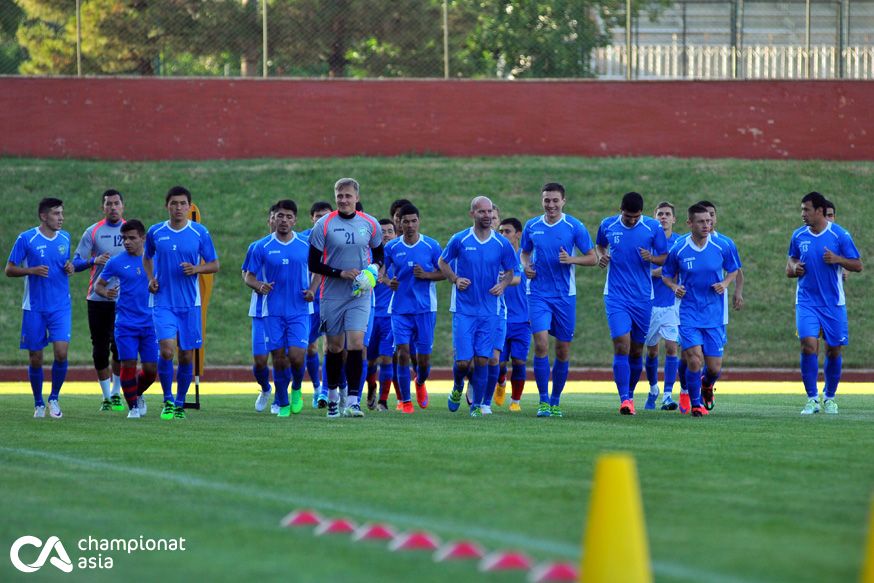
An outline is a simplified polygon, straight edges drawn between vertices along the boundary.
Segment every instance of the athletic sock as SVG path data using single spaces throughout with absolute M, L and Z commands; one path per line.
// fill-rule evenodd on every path
M 57 361 L 53 361 L 52 370 L 52 386 L 49 398 L 49 400 L 57 400 L 62 386 L 65 380 L 68 368 L 68 361 L 65 360 L 61 362 Z
M 372 362 L 368 362 L 367 368 L 367 372 L 366 381 L 369 389 L 377 385 L 378 373 L 378 364 L 374 361 Z
M 484 397 L 486 386 L 488 379 L 488 365 L 482 366 L 478 366 L 474 365 L 471 379 L 473 394 L 473 405 L 476 406 L 482 405 Z
M 513 364 L 512 367 L 511 378 L 512 394 L 511 399 L 516 401 L 520 400 L 524 389 L 527 371 L 526 370 L 526 363 L 519 364 L 521 365 Z
M 688 393 L 686 386 L 686 376 L 687 366 L 684 360 L 679 359 L 677 377 L 680 383 L 681 391 L 683 391 L 683 395 Z
M 267 392 L 271 390 L 269 382 L 270 371 L 268 366 L 261 367 L 253 366 L 252 371 L 257 383 L 260 385 L 262 392 Z
M 305 367 L 302 363 L 301 365 L 297 366 L 292 365 L 290 369 L 291 381 L 291 386 L 292 390 L 301 390 L 303 382 L 305 371 Z
M 387 364 L 379 364 L 379 383 L 380 387 L 379 398 L 380 401 L 387 401 L 391 386 L 393 371 L 393 367 L 391 363 Z
M 842 355 L 838 355 L 837 357 L 833 358 L 827 356 L 825 360 L 824 370 L 825 374 L 825 387 L 824 392 L 825 398 L 830 399 L 834 398 L 841 378 L 842 370 Z
M 803 384 L 808 398 L 816 398 L 818 394 L 817 382 L 818 378 L 818 355 L 801 353 L 800 359 L 801 375 Z
M 430 365 L 423 367 L 420 363 L 416 368 L 416 375 L 417 373 L 416 384 L 421 385 L 425 384 L 430 375 L 431 367 Z
M 347 350 L 346 366 L 345 367 L 349 397 L 355 397 L 355 403 L 357 403 L 357 398 L 360 393 L 363 379 L 363 350 Z
M 615 354 L 613 361 L 613 371 L 614 379 L 621 402 L 629 399 L 629 387 L 630 371 L 628 355 L 621 355 Z
M 569 361 L 564 361 L 556 360 L 552 370 L 552 383 L 553 381 L 552 394 L 550 400 L 550 404 L 557 407 L 560 403 L 561 394 L 565 386 L 568 377 L 569 367 Z
M 702 406 L 701 393 L 701 375 L 700 371 L 694 372 L 687 369 L 686 374 L 686 384 L 689 394 L 692 407 L 698 407 Z
M 112 372 L 111 377 L 112 384 L 111 389 L 111 395 L 119 395 L 122 390 L 120 375 L 113 374 Z
M 708 386 L 713 387 L 720 376 L 720 372 L 716 372 L 714 373 L 705 367 L 705 369 L 702 380 L 702 384 Z
M 672 393 L 674 383 L 676 382 L 678 372 L 679 358 L 676 356 L 665 356 L 664 377 L 664 387 L 663 392 L 666 397 Z
M 659 357 L 646 355 L 645 366 L 646 376 L 650 387 L 659 385 L 658 384 Z
M 467 375 L 467 369 L 463 370 L 458 367 L 457 362 L 454 362 L 453 365 L 453 390 L 462 391 L 464 390 L 464 385 L 465 379 Z
M 42 367 L 38 367 L 28 366 L 28 376 L 34 399 L 35 406 L 45 406 L 45 403 L 43 399 L 43 391 L 44 373 Z
M 339 401 L 339 389 L 334 388 L 328 390 L 328 396 L 329 402 L 334 403 L 338 403 Z
M 411 376 L 409 367 L 403 366 L 398 366 L 398 382 L 401 395 L 400 400 L 403 402 L 407 402 L 411 401 Z
M 629 398 L 633 399 L 636 386 L 640 379 L 643 368 L 643 357 L 642 356 L 634 358 L 629 357 Z
M 106 379 L 104 380 L 98 379 L 98 383 L 104 398 L 104 401 L 110 399 L 111 395 L 112 383 L 111 379 Z
M 497 379 L 498 381 L 500 367 L 496 364 L 494 365 L 488 364 L 487 377 L 483 399 L 483 404 L 490 406 L 492 401 L 493 396 L 496 389 Z
M 186 396 L 193 377 L 193 363 L 184 364 L 180 363 L 177 368 L 176 376 L 177 388 L 177 392 L 175 402 L 175 407 L 184 407 Z
M 498 381 L 497 379 L 498 384 L 506 384 L 506 377 L 508 370 L 506 363 L 502 363 L 499 370 Z
M 533 360 L 533 367 L 535 380 L 539 396 L 540 402 L 549 402 L 549 383 L 550 369 L 548 356 L 542 357 L 537 357 L 535 356 Z
M 126 367 L 122 366 L 120 372 L 121 386 L 124 397 L 130 409 L 134 409 L 137 405 L 137 398 L 138 394 L 137 389 L 137 370 L 136 366 L 130 367 Z
M 321 369 L 321 383 L 322 387 L 326 388 L 330 387 L 328 380 L 328 360 L 329 362 L 328 354 L 327 350 L 323 358 Z
M 172 391 L 173 375 L 174 377 L 173 363 L 172 359 L 165 359 L 159 356 L 158 365 L 158 375 L 163 394 L 163 401 L 174 401 Z
M 340 386 L 343 364 L 342 353 L 338 352 L 336 353 L 328 351 L 325 355 L 324 372 L 325 370 L 325 383 L 330 390 L 338 389 Z
M 318 353 L 306 354 L 305 364 L 307 373 L 313 385 L 315 391 L 319 390 L 321 383 L 321 378 L 319 358 Z
M 148 375 L 144 372 L 140 371 L 137 376 L 137 395 L 142 396 L 154 382 L 154 376 Z
M 292 374 L 290 368 L 280 368 L 274 367 L 275 398 L 276 404 L 280 407 L 289 406 L 289 400 L 288 389 Z

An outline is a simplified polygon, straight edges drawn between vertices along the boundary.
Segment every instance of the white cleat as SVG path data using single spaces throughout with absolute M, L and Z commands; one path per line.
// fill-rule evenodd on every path
M 145 417 L 147 412 L 147 406 L 144 397 L 141 395 L 137 397 L 137 403 L 136 407 L 139 412 L 139 417 Z
M 53 418 L 62 418 L 63 414 L 59 406 L 57 399 L 53 400 L 49 400 L 48 403 L 50 411 L 50 416 Z
M 45 405 L 38 405 L 40 406 L 35 406 L 33 418 L 44 418 L 45 416 L 46 409 Z
M 255 406 L 256 412 L 263 412 L 266 407 L 272 391 L 261 391 L 256 399 Z M 272 414 L 272 408 L 271 411 Z
M 482 415 L 488 415 L 492 414 L 491 406 L 489 405 L 482 405 L 480 408 Z
M 128 414 L 127 417 L 129 419 L 138 419 L 142 417 L 142 415 L 139 408 L 137 407 L 133 407 L 135 408 L 130 409 Z
M 278 404 L 276 403 L 272 403 L 270 407 L 270 414 L 274 415 L 278 415 L 280 408 Z

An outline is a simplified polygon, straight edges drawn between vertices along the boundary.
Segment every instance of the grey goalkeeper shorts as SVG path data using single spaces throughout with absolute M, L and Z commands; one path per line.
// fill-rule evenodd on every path
M 372 300 L 371 295 L 373 291 L 369 291 L 357 297 L 338 298 L 322 297 L 320 305 L 320 330 L 328 336 L 338 336 L 350 331 L 366 332 L 369 321 Z

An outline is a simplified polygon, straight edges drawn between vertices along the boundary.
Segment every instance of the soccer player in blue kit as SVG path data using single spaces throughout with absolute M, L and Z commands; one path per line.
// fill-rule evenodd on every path
M 410 345 L 414 339 L 417 358 L 417 400 L 421 408 L 427 408 L 428 398 L 425 385 L 430 373 L 430 358 L 433 345 L 437 306 L 436 282 L 446 278 L 437 266 L 442 250 L 437 241 L 420 233 L 420 222 L 419 209 L 409 202 L 398 210 L 403 235 L 385 244 L 385 269 L 393 275 L 390 283 L 393 293 L 388 309 L 391 319 L 392 332 L 398 356 L 397 372 L 403 405 L 403 413 L 412 414 L 414 410 L 411 402 Z
M 198 274 L 216 273 L 219 269 L 219 261 L 209 232 L 204 225 L 188 220 L 191 203 L 191 194 L 185 187 L 173 186 L 164 197 L 170 220 L 151 226 L 147 232 L 143 265 L 149 279 L 150 305 L 153 309 L 153 319 L 160 350 L 158 365 L 158 373 L 164 396 L 164 404 L 160 417 L 164 419 L 185 419 L 184 403 L 187 392 L 193 377 L 193 351 L 202 346 L 201 303 Z M 174 401 L 172 394 L 173 370 L 173 357 L 178 347 L 178 368 L 176 373 L 177 391 Z
M 619 414 L 635 416 L 634 389 L 643 369 L 642 354 L 650 323 L 654 293 L 650 272 L 651 264 L 660 265 L 664 263 L 668 249 L 662 226 L 653 218 L 642 216 L 644 204 L 643 198 L 638 192 L 629 192 L 622 197 L 619 214 L 605 218 L 600 224 L 596 239 L 596 246 L 600 267 L 608 269 L 603 294 L 608 323 L 614 347 L 613 373 L 620 400 Z
M 310 288 L 314 292 L 313 312 L 310 318 L 310 334 L 306 357 L 306 369 L 313 386 L 312 408 L 326 408 L 328 403 L 327 384 L 323 369 L 320 365 L 320 360 L 318 346 L 318 339 L 324 335 L 320 328 L 320 296 L 318 292 L 322 279 L 322 275 L 312 274 L 312 284 Z M 326 201 L 317 201 L 310 206 L 310 217 L 314 226 L 320 218 L 333 211 L 332 205 Z M 301 236 L 308 240 L 312 230 L 311 228 L 300 232 Z
M 370 341 L 367 350 L 367 358 L 368 408 L 383 411 L 388 411 L 387 399 L 395 372 L 392 360 L 394 353 L 394 338 L 392 333 L 391 318 L 388 310 L 393 292 L 390 286 L 391 273 L 386 269 L 380 276 L 377 285 L 374 289 L 374 315 Z M 387 246 L 395 237 L 394 222 L 390 219 L 384 218 L 379 221 L 383 234 L 383 245 Z
M 529 220 L 523 229 L 520 258 L 529 282 L 528 304 L 535 349 L 533 364 L 534 374 L 540 400 L 537 417 L 562 416 L 560 397 L 568 376 L 570 345 L 574 336 L 576 317 L 576 294 L 575 265 L 592 266 L 598 263 L 591 238 L 584 225 L 577 219 L 562 212 L 566 201 L 565 187 L 558 183 L 546 183 L 541 190 L 541 202 L 545 214 Z M 548 337 L 551 333 L 555 338 L 555 359 L 552 371 L 552 394 L 549 393 L 550 368 L 548 354 Z M 576 248 L 583 254 L 577 256 Z
M 826 199 L 819 192 L 810 192 L 802 198 L 801 214 L 804 225 L 795 231 L 790 240 L 786 270 L 788 277 L 798 277 L 796 296 L 796 326 L 801 345 L 800 367 L 802 380 L 808 399 L 800 414 L 807 415 L 818 413 L 822 409 L 828 414 L 838 414 L 835 396 L 842 370 L 842 347 L 849 343 L 849 335 L 845 296 L 843 286 L 842 270 L 861 272 L 863 267 L 860 254 L 848 232 L 837 224 L 829 221 L 826 216 Z M 819 336 L 821 330 L 826 344 L 824 396 L 820 404 L 817 384 Z
M 155 380 L 157 373 L 158 345 L 152 319 L 152 311 L 149 307 L 148 279 L 143 268 L 143 256 L 145 237 L 145 227 L 142 222 L 133 219 L 120 226 L 120 232 L 125 250 L 106 262 L 95 284 L 96 294 L 115 302 L 114 336 L 121 364 L 120 374 L 122 390 L 129 409 L 128 418 L 140 418 L 146 415 L 147 408 L 143 395 Z M 137 362 L 138 354 L 142 364 L 142 372 L 137 376 Z M 111 281 L 117 281 L 117 286 L 109 287 Z
M 472 380 L 473 400 L 470 410 L 471 417 L 482 417 L 482 405 L 488 381 L 488 360 L 492 357 L 496 328 L 499 324 L 499 318 L 506 310 L 503 293 L 513 280 L 517 260 L 512 246 L 506 238 L 492 230 L 492 203 L 486 196 L 478 196 L 472 200 L 469 214 L 473 220 L 473 226 L 453 235 L 439 259 L 439 267 L 444 276 L 453 284 L 450 309 L 453 314 L 453 345 L 455 353 L 454 386 L 448 400 L 449 411 L 457 411 L 460 405 L 464 380 L 470 366 L 470 360 L 474 359 Z
M 28 375 L 34 398 L 35 409 L 34 418 L 44 418 L 46 407 L 43 397 L 43 350 L 48 343 L 53 343 L 52 386 L 48 402 L 51 418 L 59 418 L 63 416 L 58 402 L 59 394 L 67 373 L 67 358 L 71 332 L 72 316 L 68 277 L 75 271 L 70 258 L 70 234 L 60 229 L 64 221 L 63 202 L 56 198 L 43 198 L 38 205 L 38 214 L 40 225 L 20 234 L 11 250 L 4 272 L 9 277 L 25 277 L 20 348 L 29 352 L 29 364 Z
M 730 246 L 717 244 L 712 237 L 712 219 L 706 207 L 697 204 L 689 207 L 687 224 L 691 233 L 671 248 L 662 270 L 662 280 L 680 299 L 680 342 L 687 367 L 685 377 L 691 403 L 691 413 L 694 418 L 710 414 L 702 403 L 702 370 L 706 364 L 708 377 L 718 378 L 721 369 L 723 349 L 726 342 L 725 321 L 728 306 L 723 297 L 732 281 L 736 278 L 739 267 Z
M 528 284 L 521 265 L 519 245 L 523 227 L 518 219 L 511 217 L 501 221 L 498 231 L 510 241 L 516 251 L 518 263 L 513 282 L 505 292 L 505 300 L 507 307 L 507 327 L 504 345 L 500 359 L 501 372 L 505 375 L 508 361 L 512 363 L 511 378 L 511 401 L 509 409 L 512 412 L 521 412 L 520 402 L 526 379 L 526 365 L 531 342 L 531 328 L 529 318 L 527 295 Z M 505 397 L 505 388 L 498 384 L 495 395 L 495 404 L 502 407 Z
M 272 356 L 278 409 L 278 416 L 287 417 L 291 414 L 299 414 L 303 407 L 301 388 L 305 370 L 304 360 L 309 338 L 310 315 L 313 311 L 312 304 L 314 294 L 310 287 L 311 281 L 308 270 L 309 241 L 292 230 L 297 218 L 297 206 L 294 201 L 285 199 L 276 203 L 273 217 L 275 232 L 256 244 L 246 273 L 246 284 L 261 296 L 258 300 L 261 304 L 264 317 L 266 347 Z M 287 391 L 291 382 L 291 400 Z

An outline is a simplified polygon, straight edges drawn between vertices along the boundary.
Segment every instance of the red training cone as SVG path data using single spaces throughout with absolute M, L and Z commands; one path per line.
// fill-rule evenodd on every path
M 389 546 L 389 550 L 393 551 L 404 550 L 435 550 L 439 545 L 439 539 L 432 534 L 422 531 L 416 531 L 404 534 L 396 537 Z
M 579 577 L 578 571 L 574 565 L 567 563 L 545 563 L 533 569 L 529 572 L 528 583 L 565 582 L 571 582 L 578 581 Z
M 357 541 L 364 540 L 390 540 L 395 538 L 396 534 L 390 525 L 378 524 L 365 524 L 358 528 L 353 535 L 353 540 Z
M 484 549 L 476 543 L 471 541 L 458 541 L 445 545 L 435 553 L 434 558 L 435 562 L 441 562 L 447 560 L 481 559 L 485 554 Z
M 337 519 L 333 520 L 326 520 L 315 530 L 315 534 L 319 536 L 327 534 L 345 534 L 352 533 L 355 529 L 355 524 L 350 521 L 343 519 Z
M 283 518 L 280 524 L 285 527 L 318 526 L 322 521 L 322 519 L 316 512 L 308 510 L 297 510 L 290 513 Z
M 531 568 L 532 564 L 531 559 L 522 553 L 510 552 L 494 552 L 483 559 L 479 565 L 479 570 L 485 572 L 511 570 L 527 570 Z

